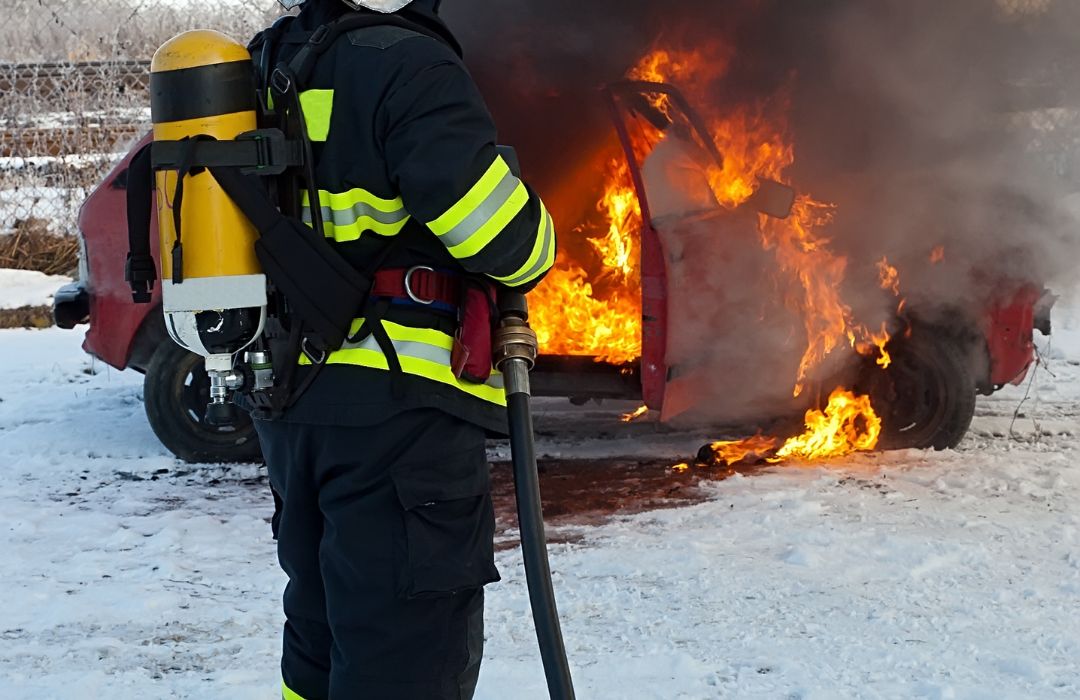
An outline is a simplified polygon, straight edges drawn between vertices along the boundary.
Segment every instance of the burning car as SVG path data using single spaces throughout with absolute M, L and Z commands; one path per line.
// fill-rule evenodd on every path
M 747 0 L 736 3 L 697 3 L 680 17 L 655 3 L 554 3 L 533 7 L 527 23 L 516 5 L 474 15 L 466 2 L 448 9 L 470 16 L 471 46 L 489 55 L 476 76 L 521 155 L 526 174 L 546 196 L 560 233 L 560 259 L 529 299 L 542 351 L 534 376 L 535 394 L 574 400 L 639 399 L 665 423 L 713 426 L 718 433 L 760 435 L 712 446 L 717 460 L 807 458 L 878 448 L 949 448 L 957 445 L 970 427 L 977 397 L 1023 381 L 1036 359 L 1032 331 L 1048 333 L 1051 298 L 1043 288 L 1045 266 L 1018 264 L 1020 259 L 1053 257 L 1021 240 L 1040 222 L 1003 220 L 1002 212 L 1036 209 L 1019 198 L 1014 206 L 1000 180 L 1016 179 L 1014 161 L 984 166 L 985 154 L 1003 152 L 1001 135 L 978 133 L 982 160 L 936 141 L 940 123 L 968 125 L 986 101 L 968 91 L 947 116 L 935 112 L 958 87 L 972 85 L 972 70 L 952 81 L 956 35 L 932 32 L 910 61 L 928 61 L 948 79 L 928 82 L 899 59 L 936 13 L 956 12 L 967 33 L 971 13 L 987 33 L 1011 30 L 978 3 L 901 2 L 866 4 L 838 0 L 797 9 L 779 0 Z M 124 159 L 89 197 L 80 215 L 83 256 L 81 280 L 56 294 L 56 320 L 63 328 L 89 321 L 84 348 L 111 366 L 144 371 L 147 415 L 157 435 L 177 456 L 198 461 L 252 459 L 259 453 L 251 426 L 211 427 L 202 419 L 209 387 L 198 359 L 169 343 L 158 308 L 132 305 L 121 262 L 127 250 Z M 597 52 L 591 40 L 558 44 L 579 10 L 618 24 L 618 35 Z M 871 55 L 890 80 L 916 76 L 889 94 L 870 95 L 886 83 L 867 69 Z M 985 246 L 981 237 L 989 227 L 1016 232 L 1008 245 Z M 829 94 L 837 69 L 821 57 L 842 55 L 849 80 Z M 564 44 L 597 59 L 587 66 L 575 55 L 545 54 Z M 924 128 L 915 139 L 896 135 L 907 116 Z M 912 143 L 924 145 L 938 163 L 914 162 Z M 619 18 L 628 12 L 638 19 L 628 39 Z M 966 197 L 965 216 L 949 219 L 949 209 Z M 506 82 L 503 67 L 519 69 L 521 80 Z M 829 36 L 831 54 L 808 40 Z M 685 27 L 660 33 L 651 20 Z M 875 189 L 867 173 L 889 175 Z M 996 81 L 985 93 L 1000 102 Z M 791 65 L 804 69 L 793 85 Z M 495 47 L 489 36 L 508 36 Z M 751 77 L 735 76 L 736 63 Z
M 591 273 L 578 260 L 564 259 L 532 297 L 533 321 L 544 349 L 534 380 L 537 396 L 566 396 L 576 401 L 637 398 L 667 421 L 689 420 L 750 429 L 781 419 L 816 415 L 836 422 L 825 443 L 804 453 L 810 456 L 877 447 L 953 447 L 964 437 L 973 416 L 976 395 L 1022 381 L 1034 359 L 1033 328 L 1050 329 L 1042 291 L 1030 285 L 1015 286 L 986 301 L 980 314 L 951 318 L 947 325 L 905 309 L 895 268 L 880 260 L 881 292 L 894 300 L 895 312 L 876 329 L 856 324 L 838 294 L 837 261 L 813 228 L 826 222 L 828 207 L 779 184 L 788 156 L 784 150 L 755 147 L 756 140 L 773 138 L 722 120 L 711 129 L 675 87 L 653 79 L 614 84 L 604 91 L 624 158 L 611 161 L 599 209 L 602 223 L 583 236 L 595 255 Z M 81 280 L 56 294 L 55 317 L 61 328 L 89 322 L 84 349 L 111 366 L 145 373 L 145 408 L 154 433 L 178 456 L 191 462 L 258 459 L 258 444 L 250 422 L 230 427 L 209 426 L 203 417 L 210 386 L 199 359 L 168 341 L 159 307 L 133 305 L 122 270 L 127 241 L 125 204 L 128 154 L 88 198 L 79 217 L 82 250 Z M 792 289 L 772 295 L 725 287 L 739 266 L 778 265 L 796 281 Z M 774 331 L 775 347 L 739 346 L 715 341 L 764 323 Z M 764 352 L 786 357 L 788 366 L 769 387 L 753 376 Z M 735 454 L 764 449 L 787 454 L 775 438 L 761 437 L 755 441 L 731 443 Z M 843 403 L 852 413 L 835 421 L 832 410 Z M 724 142 L 715 133 L 739 134 Z

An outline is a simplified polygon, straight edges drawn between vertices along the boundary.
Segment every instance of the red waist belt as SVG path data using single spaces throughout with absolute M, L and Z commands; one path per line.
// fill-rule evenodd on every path
M 485 383 L 492 374 L 492 329 L 494 318 L 495 287 L 489 283 L 467 283 L 464 275 L 440 272 L 425 266 L 415 266 L 411 268 L 396 268 L 379 270 L 375 275 L 372 296 L 413 302 L 425 306 L 436 304 L 448 306 L 458 314 L 458 320 L 451 355 L 451 369 L 455 377 L 476 383 Z
M 372 296 L 408 300 L 422 305 L 443 304 L 457 308 L 461 303 L 463 281 L 461 275 L 439 272 L 425 266 L 416 266 L 411 268 L 399 268 L 383 269 L 376 272 L 372 292 Z

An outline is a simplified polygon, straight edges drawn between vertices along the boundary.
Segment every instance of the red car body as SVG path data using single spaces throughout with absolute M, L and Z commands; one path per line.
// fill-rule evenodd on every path
M 144 371 L 155 347 L 166 339 L 160 309 L 160 285 L 155 286 L 153 304 L 133 304 L 130 288 L 123 277 L 128 244 L 126 208 L 126 182 L 128 167 L 134 153 L 150 139 L 148 135 L 115 167 L 84 203 L 78 220 L 83 243 L 83 279 L 57 292 L 53 312 L 60 327 L 73 328 L 77 323 L 89 322 L 83 349 L 114 368 Z M 612 367 L 610 373 L 587 358 L 540 358 L 536 382 L 537 394 L 578 398 L 642 398 L 649 407 L 658 411 L 663 406 L 669 368 L 665 362 L 669 284 L 659 233 L 647 222 L 642 232 L 642 281 L 643 339 L 641 363 L 634 371 Z M 978 328 L 984 340 L 987 360 L 984 376 L 975 377 L 981 391 L 988 393 L 1006 384 L 1022 382 L 1036 358 L 1032 331 L 1041 321 L 1037 319 L 1042 290 L 1027 285 L 1009 298 L 988 300 Z M 643 192 L 640 172 L 631 157 L 631 170 L 639 193 Z M 641 197 L 645 222 L 649 220 L 646 198 Z M 156 237 L 152 236 L 155 256 L 158 248 Z

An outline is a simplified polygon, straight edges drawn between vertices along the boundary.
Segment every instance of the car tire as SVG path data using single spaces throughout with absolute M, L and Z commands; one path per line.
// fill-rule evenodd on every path
M 144 396 L 146 413 L 153 432 L 165 446 L 180 459 L 194 463 L 248 463 L 261 461 L 261 450 L 253 424 L 246 413 L 238 411 L 236 425 L 227 427 L 211 426 L 205 422 L 205 412 L 209 397 L 209 381 L 202 358 L 183 349 L 170 340 L 160 344 L 153 352 L 144 377 Z
M 875 365 L 865 368 L 860 388 L 871 396 L 871 403 L 884 422 L 879 446 L 883 449 L 928 449 L 943 450 L 956 448 L 969 430 L 974 415 L 977 391 L 966 342 L 933 326 L 919 325 L 912 328 L 910 337 L 895 341 L 888 346 L 893 361 L 889 368 L 883 370 Z

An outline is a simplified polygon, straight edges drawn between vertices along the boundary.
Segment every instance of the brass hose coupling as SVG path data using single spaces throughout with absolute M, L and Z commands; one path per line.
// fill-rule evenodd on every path
M 536 334 L 526 321 L 516 317 L 508 317 L 503 319 L 494 334 L 493 355 L 495 366 L 501 369 L 504 363 L 510 360 L 521 360 L 525 362 L 529 371 L 534 367 L 538 353 L 538 340 Z

